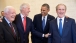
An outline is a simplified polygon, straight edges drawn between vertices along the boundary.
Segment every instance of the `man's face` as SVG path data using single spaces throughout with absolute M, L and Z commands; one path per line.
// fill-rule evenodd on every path
M 30 6 L 27 6 L 25 9 L 24 7 L 22 12 L 23 12 L 27 17 L 30 11 Z
M 1 12 L 1 16 L 5 15 L 4 14 L 4 12 Z
M 62 18 L 63 17 L 65 16 L 66 10 L 65 6 L 63 5 L 59 5 L 56 10 L 58 17 Z
M 10 9 L 6 14 L 5 12 L 5 17 L 11 22 L 15 20 L 16 13 L 15 9 Z
M 41 9 L 41 14 L 45 16 L 46 15 L 48 14 L 49 10 L 46 6 L 42 6 Z

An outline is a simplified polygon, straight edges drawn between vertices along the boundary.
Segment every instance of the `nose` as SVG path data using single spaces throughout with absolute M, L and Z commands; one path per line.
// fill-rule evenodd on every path
M 30 10 L 29 11 L 30 13 Z
M 13 16 L 16 16 L 16 13 L 13 13 Z

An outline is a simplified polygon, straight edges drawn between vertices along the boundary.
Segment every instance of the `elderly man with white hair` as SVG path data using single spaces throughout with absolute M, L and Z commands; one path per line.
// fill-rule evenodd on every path
M 32 21 L 32 19 L 28 17 L 27 17 L 30 11 L 30 7 L 29 4 L 25 3 L 23 3 L 22 5 L 21 3 L 20 10 L 20 14 L 17 14 L 13 23 L 15 23 L 16 26 L 18 30 L 20 38 L 19 36 L 20 41 L 19 39 L 20 43 L 29 43 L 29 33 L 31 30 L 31 33 L 36 34 L 34 35 L 39 34 L 41 33 L 36 31 L 35 32 L 34 27 Z M 13 15 L 8 19 L 10 19 L 14 20 L 11 18 L 14 18 L 14 15 Z M 2 22 L 4 21 L 0 19 L 0 22 Z M 12 15 L 14 13 L 13 11 Z
M 12 23 L 15 19 L 16 13 L 15 9 L 11 6 L 6 6 L 4 10 L 4 16 L 2 20 L 2 22 L 0 22 L 0 43 L 19 43 L 19 37 L 18 32 L 16 26 Z

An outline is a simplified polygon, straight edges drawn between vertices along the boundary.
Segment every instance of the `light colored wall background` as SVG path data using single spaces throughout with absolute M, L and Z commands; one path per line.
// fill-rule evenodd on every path
M 10 5 L 14 7 L 15 7 L 15 8 L 17 12 L 18 15 L 19 11 L 19 8 L 21 4 L 25 2 L 25 3 L 29 3 L 31 8 L 31 13 L 30 11 L 29 17 L 33 19 L 33 16 L 38 13 L 40 13 L 40 9 L 42 4 L 44 3 L 48 3 L 50 6 L 50 12 L 49 13 L 54 16 L 56 17 L 57 16 L 55 10 L 56 5 L 62 3 L 66 5 L 67 7 L 67 11 L 66 15 L 72 18 L 76 19 L 75 16 L 76 18 L 76 0 L 0 0 L 0 11 L 4 10 L 4 7 Z
M 55 10 L 56 5 L 62 3 L 66 5 L 67 6 L 67 10 L 66 15 L 70 17 L 75 19 L 76 21 L 76 0 L 0 0 L 0 11 L 4 10 L 4 7 L 7 6 L 11 6 L 15 7 L 15 8 L 17 12 L 18 15 L 19 11 L 19 8 L 21 4 L 25 2 L 25 3 L 29 3 L 30 5 L 31 10 L 30 8 L 31 11 L 29 15 L 29 17 L 33 19 L 34 15 L 38 13 L 40 13 L 40 9 L 42 4 L 44 3 L 48 3 L 50 6 L 50 10 L 49 14 L 50 14 L 56 17 L 57 16 Z

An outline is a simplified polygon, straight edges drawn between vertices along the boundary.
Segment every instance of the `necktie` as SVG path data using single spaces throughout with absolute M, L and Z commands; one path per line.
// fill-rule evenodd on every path
M 62 19 L 60 19 L 59 22 L 59 32 L 62 37 Z
M 24 18 L 23 23 L 24 31 L 26 31 L 26 17 L 22 17 Z
M 44 31 L 45 25 L 45 17 L 43 17 L 42 23 L 42 27 Z
M 11 22 L 10 25 L 12 32 L 14 36 L 15 39 L 16 37 L 16 33 L 14 28 Z

